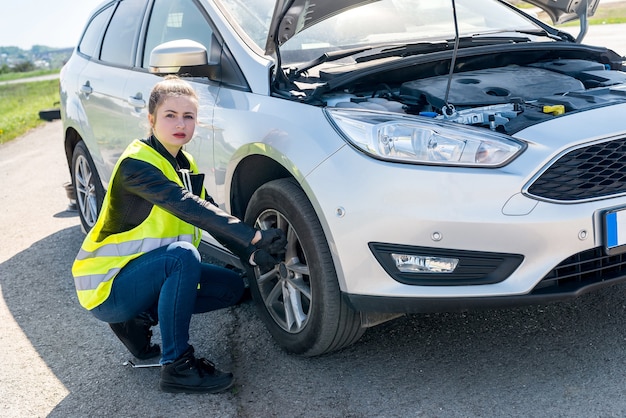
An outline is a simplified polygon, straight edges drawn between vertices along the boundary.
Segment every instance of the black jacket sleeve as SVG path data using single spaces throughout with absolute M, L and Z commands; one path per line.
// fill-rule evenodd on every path
M 125 192 L 136 196 L 167 211 L 180 219 L 208 232 L 219 242 L 241 258 L 249 256 L 251 246 L 250 242 L 257 231 L 253 228 L 211 203 L 212 199 L 204 200 L 169 179 L 158 169 L 149 163 L 131 158 L 128 158 L 121 162 L 118 172 L 118 184 Z

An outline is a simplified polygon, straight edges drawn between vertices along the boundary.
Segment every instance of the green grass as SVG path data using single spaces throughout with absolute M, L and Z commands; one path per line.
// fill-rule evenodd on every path
M 626 7 L 620 7 L 622 8 L 617 8 L 599 9 L 594 16 L 588 18 L 588 24 L 591 25 L 618 24 L 626 23 Z M 579 20 L 574 20 L 576 21 L 569 22 L 558 26 L 579 26 Z M 548 23 L 551 23 L 548 18 Z
M 588 19 L 589 25 L 614 24 L 626 23 L 626 0 L 613 3 L 600 3 L 594 15 Z M 548 24 L 552 25 L 552 21 L 545 12 L 534 6 L 521 0 L 508 0 L 508 2 L 527 12 L 531 9 L 537 11 L 538 17 L 539 19 Z M 579 21 L 576 20 L 559 26 L 579 26 Z
M 39 111 L 41 110 L 58 106 L 59 98 L 59 80 L 45 80 L 47 81 L 28 82 L 12 84 L 0 85 L 0 144 L 7 142 L 46 122 L 39 118 Z

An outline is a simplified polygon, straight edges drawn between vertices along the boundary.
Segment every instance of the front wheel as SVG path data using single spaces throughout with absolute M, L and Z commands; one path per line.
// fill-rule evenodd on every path
M 87 233 L 95 224 L 104 199 L 105 192 L 98 174 L 90 154 L 83 142 L 79 142 L 74 149 L 72 163 L 72 182 L 74 186 L 79 215 L 83 228 Z
M 308 356 L 313 356 L 340 349 L 357 341 L 366 329 L 361 326 L 359 313 L 351 308 L 340 292 L 336 273 L 326 238 L 312 206 L 305 194 L 296 182 L 290 179 L 280 179 L 268 183 L 259 188 L 252 197 L 245 215 L 246 222 L 260 229 L 279 228 L 286 233 L 288 242 L 284 259 L 272 270 L 264 274 L 255 273 L 255 280 L 251 280 L 251 290 L 261 317 L 275 340 L 287 351 Z

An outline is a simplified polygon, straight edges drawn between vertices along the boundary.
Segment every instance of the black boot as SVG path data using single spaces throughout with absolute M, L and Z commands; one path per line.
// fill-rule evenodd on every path
M 151 326 L 156 325 L 156 321 L 147 313 L 142 313 L 137 317 L 125 322 L 108 324 L 116 335 L 132 354 L 132 355 L 141 360 L 149 359 L 160 355 L 161 353 L 159 345 L 151 344 L 152 331 L 150 329 Z
M 165 392 L 178 393 L 216 393 L 221 392 L 231 387 L 233 383 L 233 374 L 222 372 L 215 368 L 215 364 L 203 358 L 196 359 L 194 355 L 194 349 L 190 346 L 188 350 L 180 357 L 172 363 L 162 366 L 161 370 L 160 389 Z

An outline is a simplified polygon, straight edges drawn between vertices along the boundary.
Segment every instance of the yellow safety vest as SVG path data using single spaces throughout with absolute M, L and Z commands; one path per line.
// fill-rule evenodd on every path
M 103 302 L 109 297 L 114 277 L 127 263 L 145 253 L 178 241 L 192 242 L 196 247 L 200 244 L 201 234 L 197 228 L 156 206 L 153 207 L 148 217 L 139 225 L 131 230 L 107 236 L 101 241 L 96 241 L 107 218 L 110 201 L 110 194 L 106 193 L 101 212 L 93 228 L 89 231 L 73 264 L 72 271 L 79 301 L 84 308 L 91 310 Z M 135 140 L 126 149 L 115 166 L 112 175 L 112 184 L 121 161 L 126 158 L 133 158 L 147 162 L 158 168 L 169 179 L 184 187 L 174 167 L 153 148 L 141 141 Z M 184 153 L 190 163 L 190 172 L 195 173 L 199 172 L 191 154 Z

